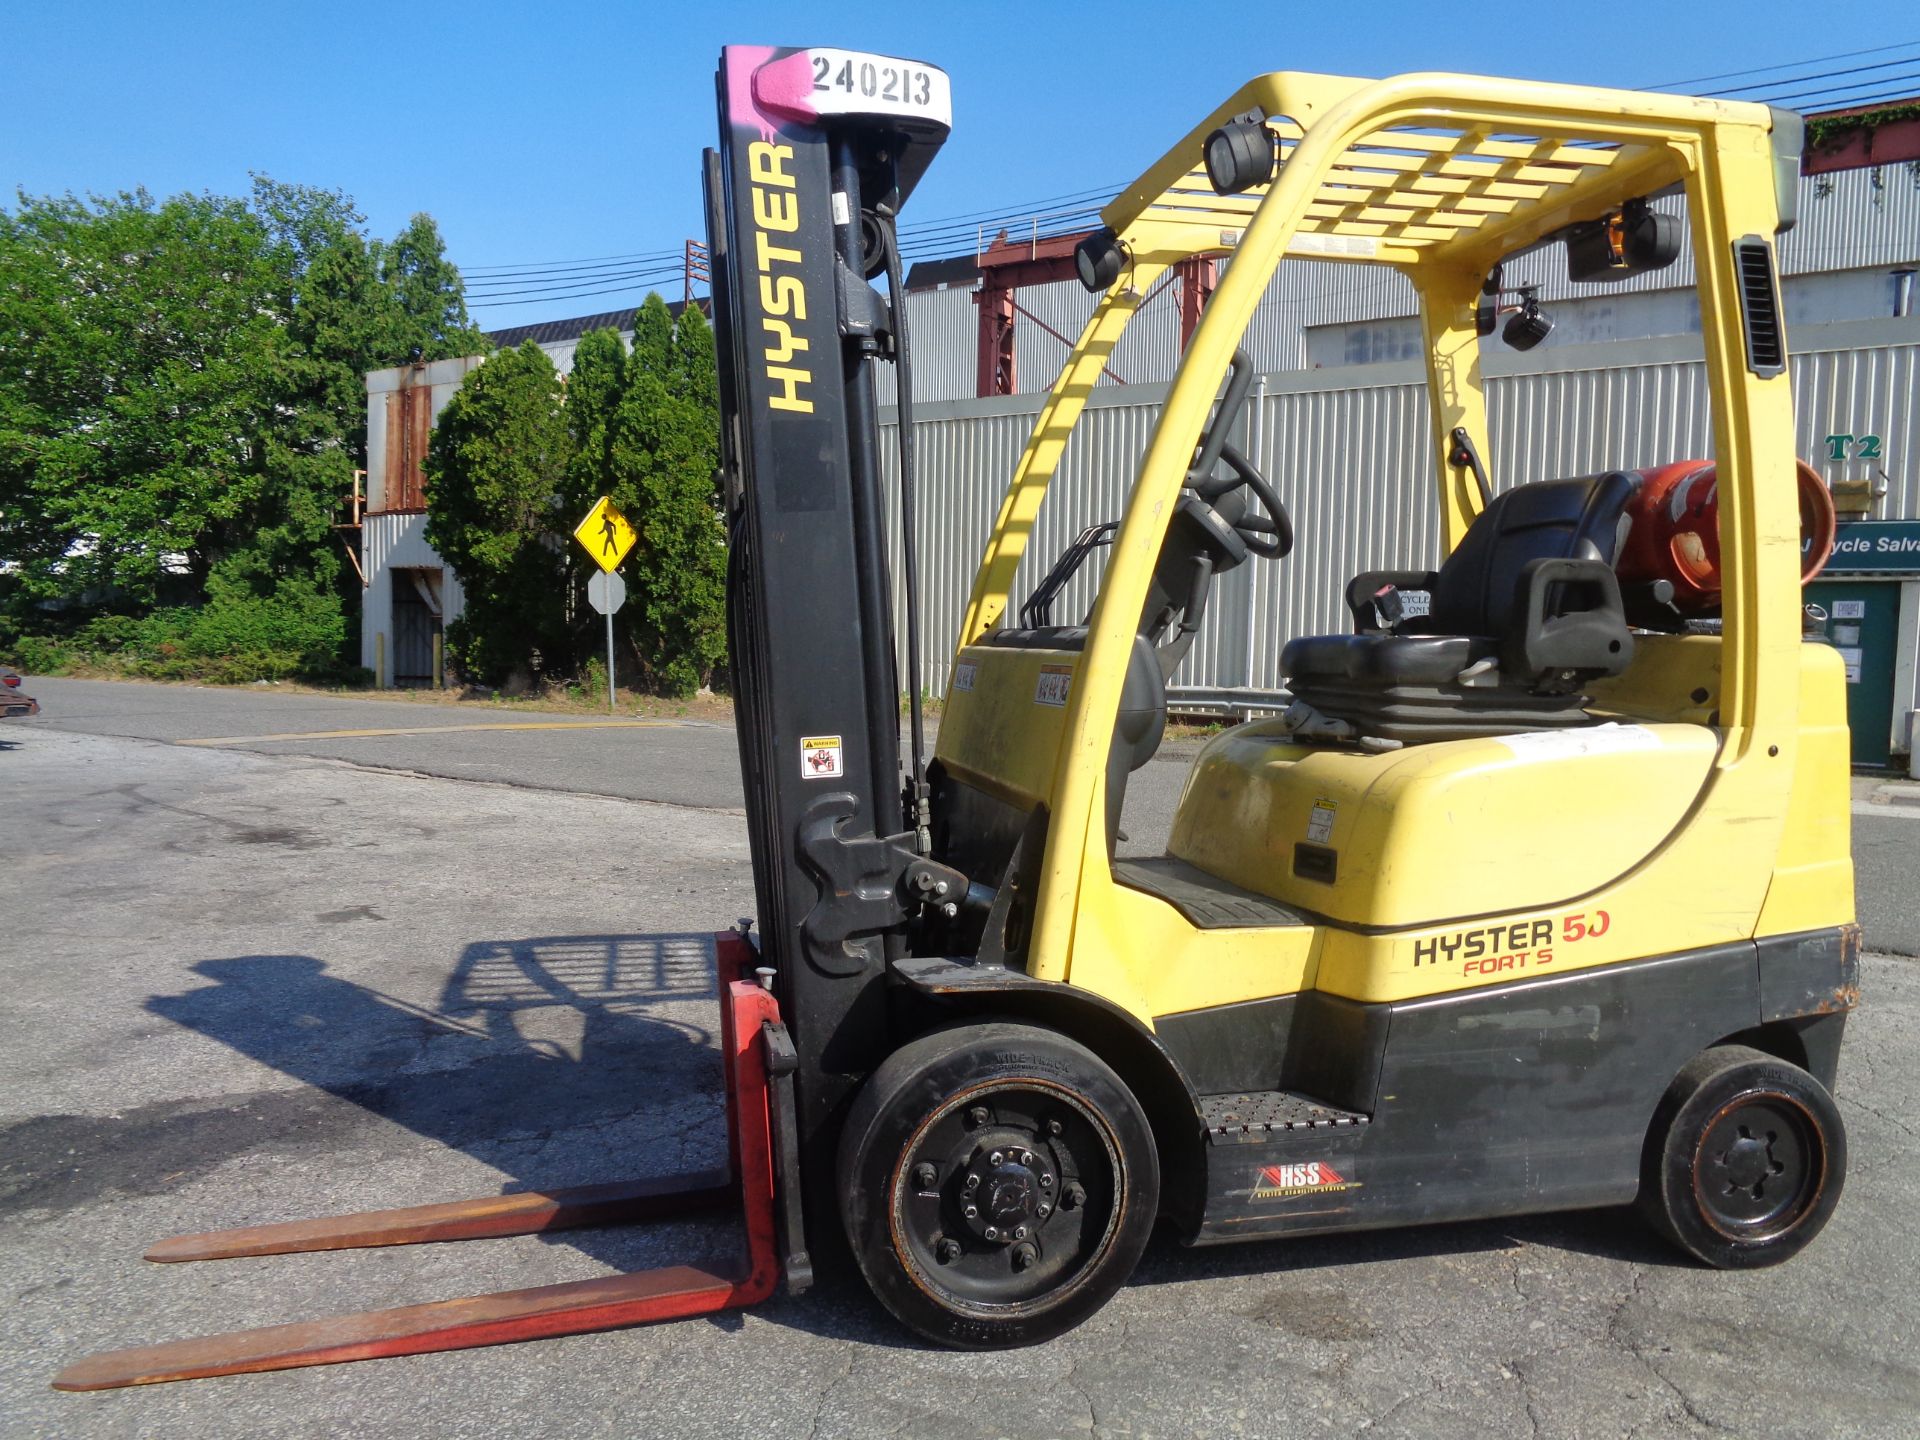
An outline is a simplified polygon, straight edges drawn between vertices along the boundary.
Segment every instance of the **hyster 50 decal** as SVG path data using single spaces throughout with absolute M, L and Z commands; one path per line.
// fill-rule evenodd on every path
M 1462 976 L 1482 976 L 1553 964 L 1557 945 L 1566 946 L 1605 935 L 1610 927 L 1610 915 L 1605 909 L 1559 916 L 1508 920 L 1414 941 L 1413 960 L 1415 968 L 1431 965 L 1458 965 Z
M 1360 1187 L 1358 1182 L 1348 1180 L 1325 1161 L 1283 1164 L 1263 1167 L 1256 1178 L 1251 1197 L 1256 1200 L 1284 1199 L 1306 1194 L 1342 1191 Z

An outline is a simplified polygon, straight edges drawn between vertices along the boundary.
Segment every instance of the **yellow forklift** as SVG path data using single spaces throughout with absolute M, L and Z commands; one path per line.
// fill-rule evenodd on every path
M 950 127 L 947 77 L 932 66 L 853 51 L 729 47 L 717 81 L 722 144 L 706 161 L 731 551 L 732 656 L 761 930 L 718 942 L 732 1163 L 691 1190 L 610 1185 L 166 1241 L 154 1259 L 194 1259 L 550 1230 L 738 1200 L 749 1242 L 736 1270 L 680 1267 L 95 1357 L 59 1380 L 77 1389 L 484 1344 L 696 1314 L 806 1287 L 817 1269 L 857 1269 L 896 1318 L 939 1343 L 980 1348 L 1042 1342 L 1087 1318 L 1126 1281 L 1158 1221 L 1197 1244 L 1629 1203 L 1705 1264 L 1758 1267 L 1796 1254 L 1830 1218 L 1845 1179 L 1845 1134 L 1831 1095 L 1845 1017 L 1857 1000 L 1843 672 L 1836 654 L 1801 640 L 1802 532 L 1819 501 L 1798 489 L 1774 238 L 1794 217 L 1800 121 L 1765 106 L 1434 73 L 1374 81 L 1281 71 L 1242 86 L 1115 199 L 1075 259 L 1098 303 L 1033 428 L 974 579 L 932 758 L 915 702 L 903 759 L 874 367 L 898 367 L 903 579 L 916 591 L 911 389 L 895 221 Z M 1212 738 L 1192 765 L 1164 856 L 1116 858 L 1125 784 L 1163 739 L 1169 686 L 1223 573 L 1246 562 L 1285 564 L 1293 533 L 1278 485 L 1232 442 L 1254 378 L 1239 345 L 1277 266 L 1288 256 L 1393 269 L 1418 291 L 1444 555 L 1432 571 L 1369 571 L 1368 536 L 1352 535 L 1351 634 L 1296 636 L 1283 652 L 1292 708 Z M 1524 251 L 1563 251 L 1573 280 L 1618 279 L 1672 263 L 1686 234 L 1695 267 L 1717 463 L 1673 475 L 1620 470 L 1503 488 L 1488 470 L 1482 346 L 1538 343 L 1549 322 L 1534 294 L 1507 289 L 1500 268 Z M 1044 572 L 1027 544 L 1095 382 L 1156 281 L 1184 259 L 1228 255 L 1115 526 L 1086 534 Z M 1083 624 L 1050 615 L 1078 566 L 1105 563 Z M 917 609 L 908 603 L 906 674 L 920 678 Z
M 1831 544 L 1815 498 L 1798 487 L 1773 237 L 1793 220 L 1802 126 L 1796 116 L 1760 106 L 1433 73 L 1373 81 L 1279 72 L 1246 84 L 1117 197 L 1075 259 L 1099 302 L 1039 417 L 997 519 L 966 611 L 934 767 L 937 854 L 996 888 L 977 942 L 894 965 L 910 992 L 983 1018 L 912 1042 L 884 1062 L 856 1104 L 842 1148 L 854 1249 L 881 1298 L 922 1333 L 965 1343 L 1006 1343 L 1053 1333 L 1091 1312 L 1129 1271 L 1155 1212 L 1201 1243 L 1630 1202 L 1705 1263 L 1757 1267 L 1795 1254 L 1831 1215 L 1845 1175 L 1845 1134 L 1830 1094 L 1845 1013 L 1857 1000 L 1843 674 L 1835 653 L 1801 641 L 1802 517 Z M 1366 536 L 1352 536 L 1351 634 L 1295 637 L 1282 652 L 1293 708 L 1218 736 L 1195 759 L 1163 857 L 1115 860 L 1124 782 L 1161 738 L 1167 680 L 1200 623 L 1214 576 L 1249 559 L 1284 564 L 1292 528 L 1277 489 L 1228 440 L 1252 379 L 1238 345 L 1278 264 L 1288 256 L 1394 269 L 1418 292 L 1444 558 L 1435 571 L 1367 571 Z M 1701 591 L 1650 543 L 1674 512 L 1645 503 L 1649 476 L 1618 470 L 1497 490 L 1487 472 L 1481 352 L 1506 309 L 1505 339 L 1530 348 L 1548 325 L 1535 297 L 1502 290 L 1502 262 L 1545 245 L 1563 248 L 1572 280 L 1619 279 L 1673 262 L 1684 222 L 1652 201 L 1684 194 L 1714 416 L 1718 587 Z M 1097 376 L 1155 281 L 1184 258 L 1230 254 L 1147 448 L 1084 626 L 1009 610 L 1029 535 Z M 941 1186 L 959 1160 L 958 1128 L 982 1104 L 1030 1135 L 1005 1173 L 1029 1209 L 971 1216 L 913 1178 L 929 1139 L 955 1133 Z M 1075 1111 L 1073 1162 L 1100 1218 L 1057 1253 L 1040 1157 L 1049 1102 Z M 972 1227 L 1012 1221 L 1014 1255 L 999 1267 Z M 1023 1284 L 1019 1246 L 1031 1235 L 1056 1279 Z

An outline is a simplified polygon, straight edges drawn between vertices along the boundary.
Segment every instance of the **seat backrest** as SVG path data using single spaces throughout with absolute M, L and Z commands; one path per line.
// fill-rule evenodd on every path
M 1502 638 L 1508 627 L 1524 567 L 1534 559 L 1597 559 L 1612 565 L 1623 533 L 1626 506 L 1640 479 L 1634 472 L 1614 471 L 1591 476 L 1526 484 L 1500 494 L 1472 524 L 1460 544 L 1438 570 L 1428 615 L 1419 628 L 1424 633 Z

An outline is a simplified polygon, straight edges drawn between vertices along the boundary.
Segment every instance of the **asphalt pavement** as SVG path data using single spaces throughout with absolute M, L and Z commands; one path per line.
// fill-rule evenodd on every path
M 1790 1265 L 1749 1275 L 1708 1272 L 1679 1259 L 1624 1212 L 1605 1211 L 1194 1251 L 1157 1239 L 1134 1282 L 1081 1330 L 1033 1350 L 968 1356 L 919 1346 L 848 1282 L 742 1314 L 528 1345 L 90 1395 L 49 1391 L 53 1371 L 92 1349 L 731 1254 L 726 1222 L 596 1230 L 459 1245 L 158 1267 L 139 1260 L 148 1243 L 173 1232 L 694 1169 L 719 1157 L 723 1138 L 705 933 L 752 909 L 731 733 L 724 727 L 505 729 L 553 718 L 511 711 L 235 691 L 34 680 L 45 714 L 0 730 L 8 834 L 0 1000 L 0 1434 L 99 1436 L 1075 1436 L 1912 1436 L 1920 1413 L 1920 1206 L 1919 968 L 1909 959 L 1869 955 L 1838 1085 L 1853 1156 L 1846 1196 L 1826 1233 Z M 1916 824 L 1898 793 L 1862 786 L 1855 805 L 1863 913 L 1873 947 L 1913 934 Z M 1137 847 L 1154 844 L 1185 768 L 1178 755 L 1136 776 L 1126 823 Z

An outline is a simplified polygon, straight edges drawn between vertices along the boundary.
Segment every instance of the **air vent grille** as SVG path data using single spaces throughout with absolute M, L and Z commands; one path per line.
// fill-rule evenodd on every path
M 1779 311 L 1778 294 L 1773 267 L 1771 246 L 1762 237 L 1750 236 L 1735 242 L 1734 251 L 1744 324 L 1748 367 L 1755 374 L 1764 378 L 1780 374 L 1786 369 L 1786 344 Z

